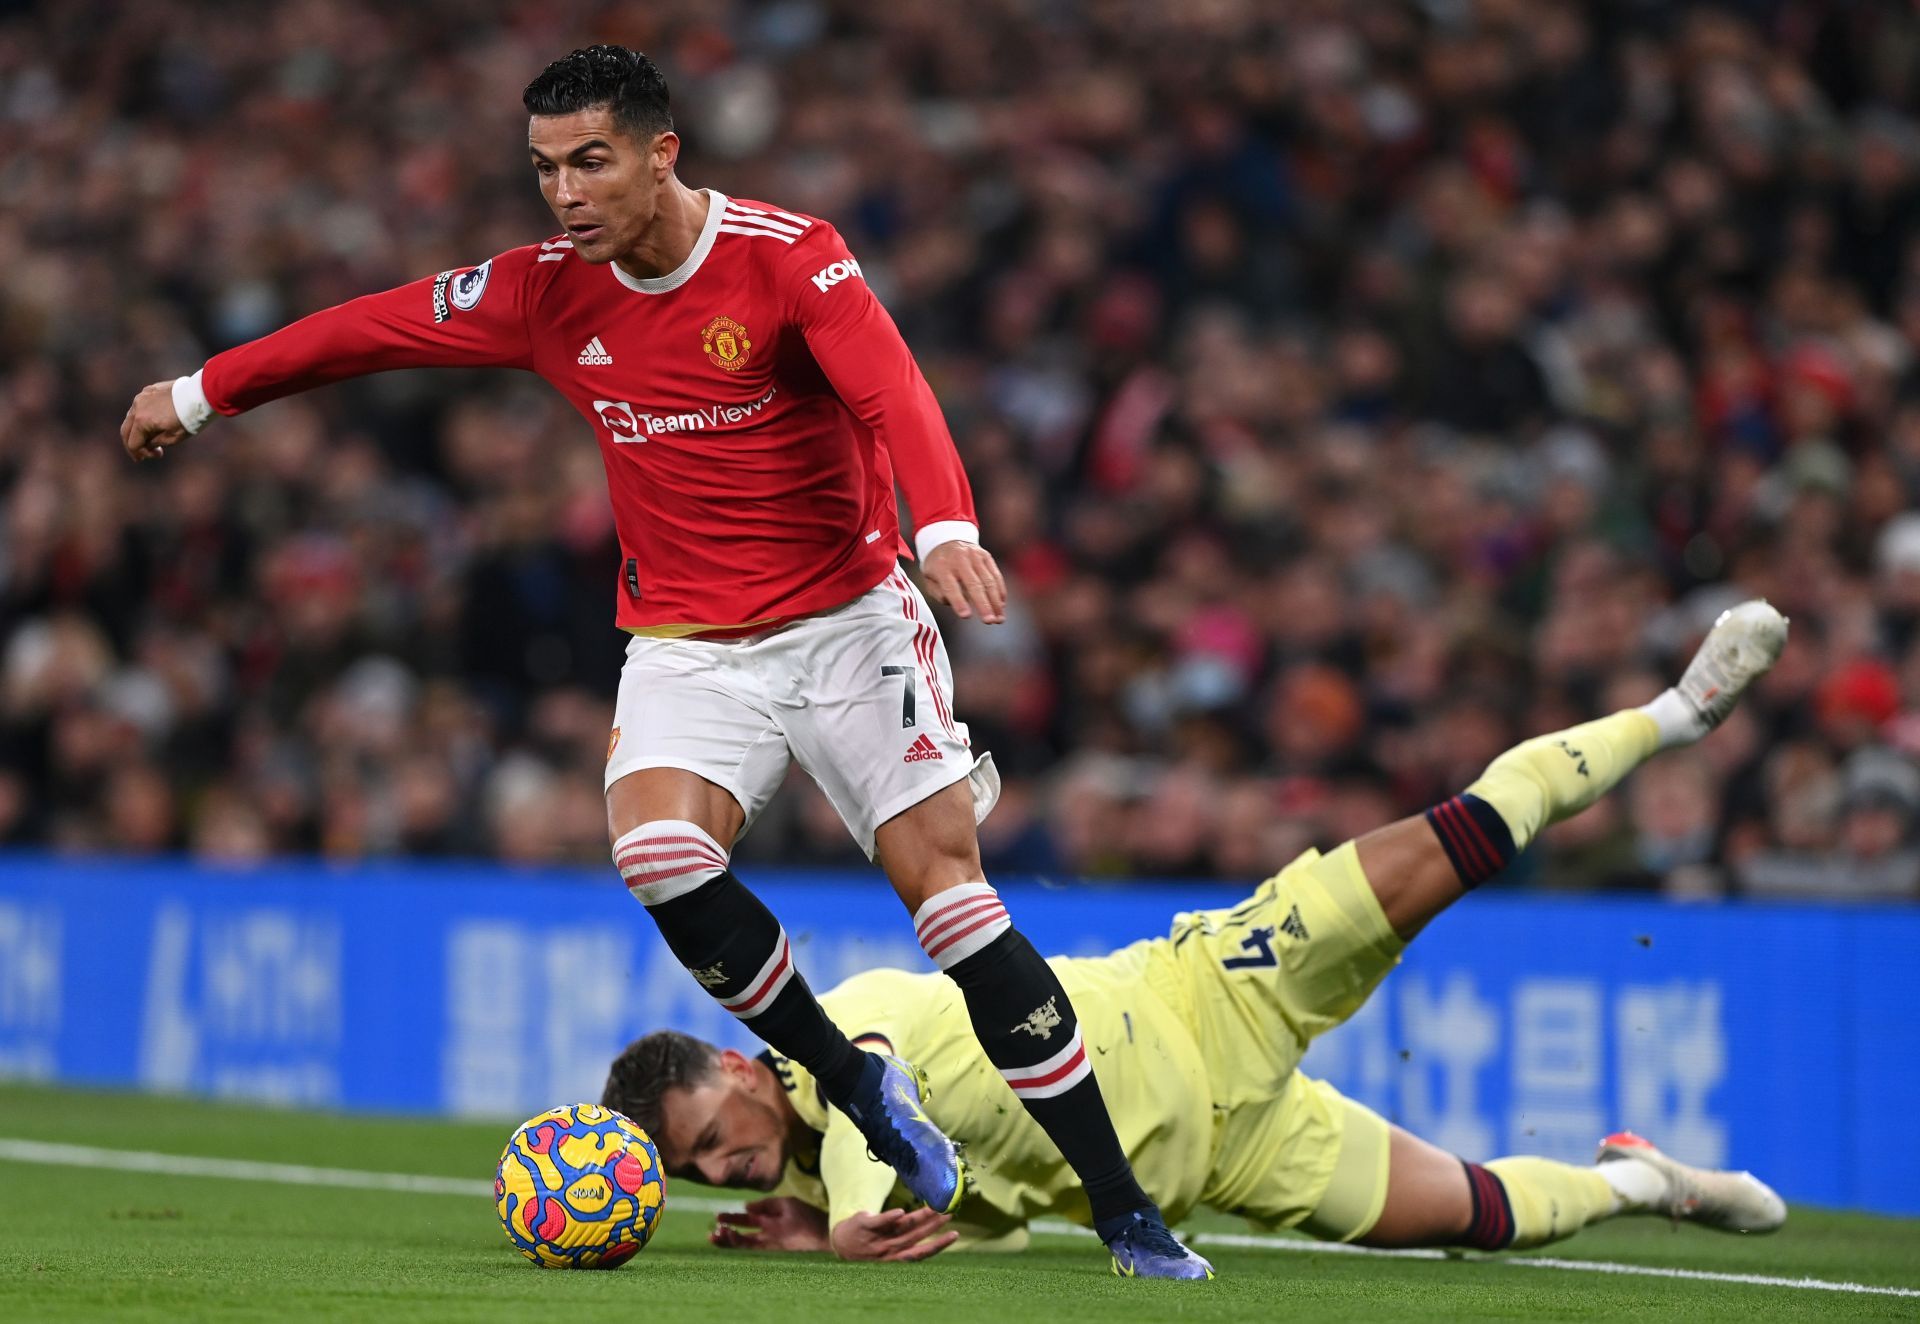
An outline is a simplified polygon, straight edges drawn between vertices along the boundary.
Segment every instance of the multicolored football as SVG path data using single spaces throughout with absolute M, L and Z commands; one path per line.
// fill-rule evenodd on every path
M 496 1207 L 509 1240 L 534 1264 L 549 1268 L 617 1268 L 645 1246 L 659 1225 L 665 1201 L 665 1177 L 655 1145 L 646 1132 L 618 1112 L 588 1103 L 556 1108 L 530 1119 L 514 1132 L 501 1157 L 495 1180 Z

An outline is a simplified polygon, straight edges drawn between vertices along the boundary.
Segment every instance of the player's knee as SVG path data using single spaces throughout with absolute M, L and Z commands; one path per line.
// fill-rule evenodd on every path
M 944 890 L 982 878 L 971 791 L 965 779 L 931 796 L 881 824 L 875 834 L 876 857 L 908 910 L 913 912 Z
M 644 822 L 619 838 L 613 846 L 613 859 L 630 893 L 645 906 L 655 906 L 695 890 L 727 870 L 729 854 L 706 830 L 687 820 L 665 819 Z

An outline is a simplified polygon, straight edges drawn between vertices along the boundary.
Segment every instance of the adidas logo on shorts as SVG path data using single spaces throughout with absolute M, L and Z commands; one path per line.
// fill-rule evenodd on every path
M 938 760 L 942 760 L 944 756 L 924 732 L 916 738 L 902 759 L 904 763 Z

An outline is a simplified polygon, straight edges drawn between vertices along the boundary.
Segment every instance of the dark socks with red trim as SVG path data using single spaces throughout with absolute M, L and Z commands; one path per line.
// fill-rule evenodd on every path
M 1471 1221 L 1467 1230 L 1454 1244 L 1487 1251 L 1505 1250 L 1512 1242 L 1515 1234 L 1515 1221 L 1507 1192 L 1501 1179 L 1487 1168 L 1478 1164 L 1462 1161 L 1468 1180 L 1472 1203 Z
M 767 1044 L 814 1075 L 829 1101 L 843 1108 L 858 1091 L 876 1086 L 880 1072 L 827 1016 L 796 969 L 791 968 L 791 949 L 779 920 L 729 871 L 723 871 L 693 891 L 647 908 L 671 951 L 707 991 Z
M 1139 1185 L 1115 1131 L 1083 1046 L 1074 1010 L 1054 970 L 1023 935 L 1009 926 L 987 945 L 946 970 L 962 991 L 976 1035 L 986 1054 L 1081 1179 L 1096 1227 L 1123 1222 L 1133 1211 L 1155 1207 Z
M 1487 802 L 1470 793 L 1461 793 L 1425 811 L 1425 817 L 1432 827 L 1465 888 L 1471 889 L 1498 873 L 1509 864 L 1517 853 L 1511 832 L 1499 813 Z

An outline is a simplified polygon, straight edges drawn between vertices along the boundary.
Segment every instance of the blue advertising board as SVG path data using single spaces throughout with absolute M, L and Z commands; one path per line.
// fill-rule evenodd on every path
M 348 868 L 301 862 L 232 871 L 156 861 L 82 861 L 0 854 L 0 1077 L 133 1087 L 314 1106 L 519 1119 L 556 1103 L 596 1099 L 608 1059 L 634 1034 L 667 1025 L 743 1048 L 751 1041 L 673 960 L 609 871 L 520 871 L 483 864 L 369 864 Z M 1356 1018 L 1315 1045 L 1304 1066 L 1391 1118 L 1469 1159 L 1523 1151 L 1586 1162 L 1599 1135 L 1625 1125 L 1693 1163 L 1752 1167 L 1791 1200 L 1920 1215 L 1920 1149 L 1911 1115 L 1920 1104 L 1920 910 L 1792 904 L 1706 906 L 1607 898 L 1559 898 L 1497 892 L 1472 897 L 1436 922 Z M 756 874 L 752 882 L 784 921 L 808 978 L 819 989 L 870 965 L 926 968 L 905 915 L 878 874 Z M 1175 911 L 1233 904 L 1248 889 L 1222 885 L 1095 887 L 1004 883 L 1011 914 L 1043 951 L 1087 956 L 1166 931 Z

